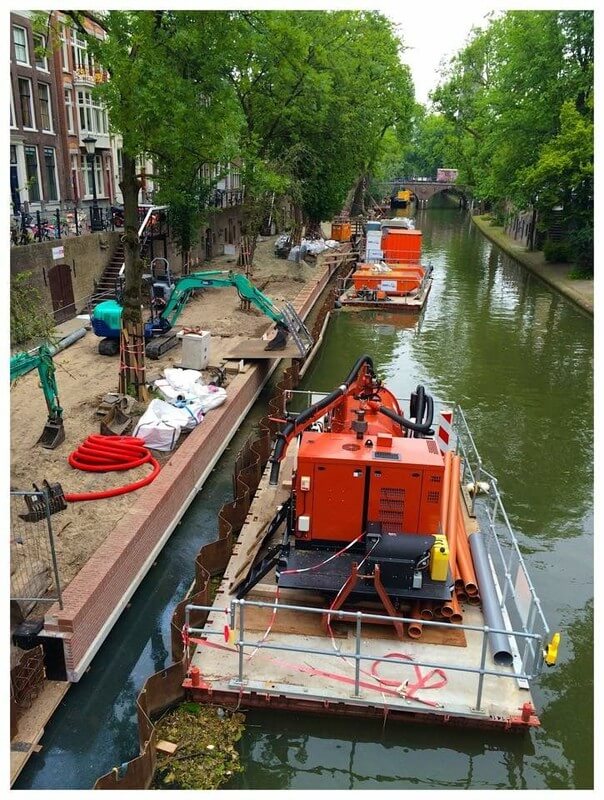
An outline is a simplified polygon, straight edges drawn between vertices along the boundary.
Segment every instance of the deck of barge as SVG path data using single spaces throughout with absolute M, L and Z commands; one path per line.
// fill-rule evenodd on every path
M 229 616 L 237 587 L 258 552 L 266 526 L 279 504 L 286 500 L 290 490 L 287 480 L 277 487 L 270 486 L 265 472 L 203 629 L 190 631 L 197 644 L 190 665 L 199 669 L 199 677 L 184 683 L 196 700 L 242 707 L 268 707 L 348 714 L 381 715 L 481 726 L 511 728 L 539 725 L 526 682 L 517 677 L 522 668 L 517 654 L 511 667 L 496 666 L 484 642 L 482 610 L 477 606 L 464 605 L 463 628 L 446 623 L 423 623 L 422 639 L 398 638 L 392 625 L 362 624 L 358 644 L 355 619 L 344 623 L 332 618 L 333 638 L 325 633 L 321 621 L 323 607 L 320 598 L 306 591 L 280 588 L 277 612 L 272 619 L 276 588 L 271 573 L 247 594 L 245 603 Z M 368 657 L 360 662 L 359 684 L 355 686 L 355 652 Z M 289 476 L 293 454 L 289 452 L 280 474 Z M 284 609 L 286 605 L 319 609 L 321 613 Z M 466 528 L 471 532 L 478 524 L 465 512 Z M 376 663 L 379 658 L 397 659 L 399 663 Z M 424 689 L 411 690 L 418 681 L 425 683 Z M 403 696 L 406 683 L 413 696 Z M 482 687 L 480 678 L 483 651 L 484 659 Z M 243 657 L 238 645 L 244 639 Z
M 392 311 L 413 312 L 418 312 L 423 308 L 429 295 L 432 284 L 431 278 L 422 285 L 417 293 L 403 296 L 390 296 L 386 299 L 382 300 L 367 300 L 357 297 L 354 293 L 354 287 L 345 290 L 339 299 L 343 305 L 348 306 Z

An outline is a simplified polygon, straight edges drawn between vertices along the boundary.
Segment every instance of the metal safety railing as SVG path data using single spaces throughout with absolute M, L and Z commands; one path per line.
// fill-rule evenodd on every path
M 49 499 L 45 491 L 10 491 L 10 601 L 18 604 L 24 618 L 36 603 L 57 603 L 63 608 L 60 578 L 51 518 Z M 27 507 L 26 499 L 35 504 L 43 506 L 46 512 L 42 518 L 36 521 L 27 521 L 21 518 Z
M 329 611 L 328 609 L 261 601 L 252 601 L 232 599 L 228 608 L 220 609 L 215 607 L 190 604 L 185 607 L 185 626 L 188 635 L 212 636 L 223 637 L 223 628 L 197 628 L 189 626 L 190 612 L 226 613 L 229 617 L 231 630 L 238 630 L 238 638 L 235 643 L 238 651 L 238 661 L 237 674 L 230 679 L 232 684 L 242 687 L 246 686 L 245 653 L 246 648 L 313 655 L 354 661 L 355 670 L 354 687 L 354 696 L 359 698 L 361 686 L 361 666 L 363 662 L 395 664 L 401 666 L 409 666 L 410 661 L 406 659 L 379 655 L 364 650 L 362 640 L 363 624 L 386 623 L 411 623 L 417 620 L 402 616 L 394 617 L 363 612 Z M 471 633 L 478 633 L 482 636 L 479 659 L 475 664 L 463 664 L 444 661 L 413 659 L 412 664 L 419 667 L 465 673 L 478 676 L 475 703 L 471 710 L 481 712 L 485 677 L 490 676 L 503 679 L 528 682 L 540 674 L 543 663 L 542 655 L 545 644 L 539 634 L 523 631 L 503 630 L 481 626 L 422 620 L 425 627 L 453 629 Z M 303 646 L 299 646 L 261 639 L 248 640 L 245 636 L 245 608 L 262 608 L 272 610 L 292 611 L 307 614 L 329 615 L 334 622 L 348 620 L 355 623 L 354 652 L 314 647 L 307 642 Z M 535 657 L 532 662 L 523 662 L 521 670 L 509 668 L 501 669 L 487 664 L 487 658 L 489 637 L 493 632 L 515 638 L 518 645 L 519 640 L 532 640 Z M 376 691 L 382 688 L 376 684 Z

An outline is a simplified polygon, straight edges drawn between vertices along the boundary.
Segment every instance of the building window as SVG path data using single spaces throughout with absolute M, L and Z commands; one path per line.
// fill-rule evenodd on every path
M 20 78 L 18 80 L 20 105 L 23 128 L 35 129 L 35 120 L 32 99 L 31 83 L 30 79 Z
M 24 146 L 26 172 L 29 194 L 29 202 L 40 202 L 40 182 L 38 168 L 38 163 L 37 148 L 34 146 Z
M 105 111 L 99 103 L 92 96 L 91 92 L 87 91 L 77 91 L 80 128 L 81 131 L 100 135 L 107 135 L 108 131 L 107 116 Z
M 73 102 L 72 93 L 70 89 L 66 89 L 64 90 L 67 127 L 68 133 L 75 133 L 74 122 L 73 106 Z
M 27 31 L 23 28 L 17 26 L 13 26 L 13 39 L 15 51 L 15 59 L 17 63 L 29 65 L 29 60 L 27 36 Z
M 103 173 L 101 155 L 95 155 L 94 160 L 94 173 L 95 187 L 97 196 L 104 196 Z M 93 188 L 92 167 L 87 156 L 84 156 L 85 191 L 87 196 L 91 197 L 94 195 Z
M 46 195 L 46 199 L 50 201 L 57 201 L 58 199 L 56 168 L 55 152 L 53 148 L 48 148 L 44 147 L 44 160 L 46 175 L 46 184 L 47 190 Z
M 69 30 L 63 25 L 61 28 L 60 41 L 61 39 L 61 50 L 62 70 L 65 72 L 69 72 L 69 59 L 68 55 L 69 39 Z
M 72 49 L 74 65 L 74 69 L 89 74 L 93 72 L 94 68 L 94 58 L 89 54 L 86 41 L 77 37 L 77 35 L 74 31 L 73 38 Z
M 14 104 L 13 89 L 12 78 L 10 81 L 10 128 L 16 128 L 16 117 Z
M 46 41 L 44 36 L 40 34 L 33 34 L 35 64 L 37 69 L 48 72 L 48 62 L 46 54 Z
M 18 166 L 17 149 L 15 145 L 10 145 L 10 178 L 11 200 L 13 207 L 13 213 L 18 214 L 21 208 L 21 204 L 19 184 L 20 183 Z
M 117 160 L 117 169 L 118 183 L 121 183 L 123 179 L 123 152 L 122 148 L 118 148 L 116 152 Z
M 79 170 L 79 155 L 73 154 L 71 156 L 71 179 L 72 183 L 73 197 L 74 201 L 78 201 L 80 196 L 78 176 Z
M 38 82 L 38 88 L 40 107 L 40 111 L 42 131 L 53 132 L 52 121 L 50 85 Z

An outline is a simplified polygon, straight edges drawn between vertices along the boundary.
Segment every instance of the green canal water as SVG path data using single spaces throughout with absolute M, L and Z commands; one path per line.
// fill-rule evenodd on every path
M 455 210 L 429 210 L 418 213 L 417 224 L 424 233 L 423 255 L 434 264 L 434 286 L 421 319 L 385 313 L 340 311 L 333 315 L 324 344 L 303 385 L 329 391 L 344 377 L 359 354 L 369 353 L 395 394 L 406 396 L 420 381 L 438 399 L 458 401 L 464 409 L 487 469 L 498 478 L 504 501 L 551 628 L 563 632 L 558 666 L 543 673 L 533 694 L 543 727 L 522 735 L 483 732 L 280 713 L 250 712 L 246 733 L 240 744 L 244 769 L 229 789 L 585 789 L 593 786 L 593 321 L 524 270 L 481 235 L 465 215 Z M 168 664 L 170 614 L 191 581 L 190 564 L 200 545 L 215 538 L 215 513 L 223 501 L 230 498 L 232 456 L 262 412 L 264 397 L 257 405 L 136 594 L 81 682 L 72 687 L 45 732 L 42 751 L 31 758 L 15 788 L 90 788 L 97 776 L 132 758 L 138 750 L 134 700 L 146 676 Z

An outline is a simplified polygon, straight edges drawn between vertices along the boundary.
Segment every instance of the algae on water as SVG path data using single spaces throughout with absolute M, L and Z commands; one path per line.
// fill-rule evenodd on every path
M 218 708 L 188 702 L 182 704 L 161 718 L 156 727 L 158 741 L 165 740 L 179 746 L 172 756 L 158 751 L 154 785 L 155 789 L 216 789 L 229 780 L 233 774 L 242 770 L 235 744 L 243 735 L 245 716 L 240 713 L 234 713 Z

